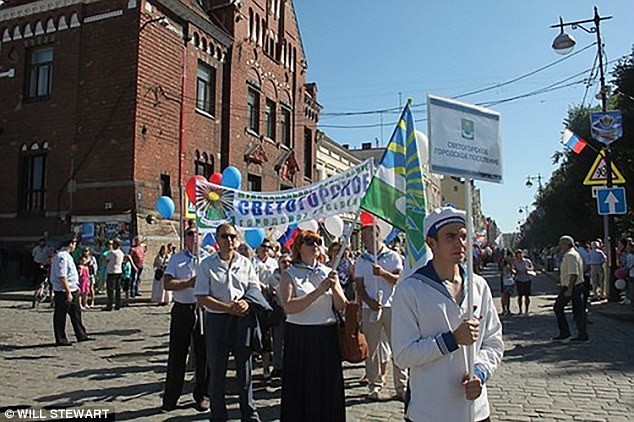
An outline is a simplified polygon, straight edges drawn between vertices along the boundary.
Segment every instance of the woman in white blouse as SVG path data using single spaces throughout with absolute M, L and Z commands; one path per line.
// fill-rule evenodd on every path
M 345 421 L 345 402 L 343 378 L 335 312 L 345 309 L 346 300 L 336 272 L 316 260 L 323 241 L 318 234 L 312 231 L 304 231 L 296 237 L 292 247 L 292 266 L 282 274 L 278 294 L 287 315 L 285 326 L 281 408 L 281 421 Z

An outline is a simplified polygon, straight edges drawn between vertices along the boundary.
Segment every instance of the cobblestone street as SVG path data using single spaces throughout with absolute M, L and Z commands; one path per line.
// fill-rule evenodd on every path
M 167 355 L 169 308 L 140 304 L 109 313 L 92 310 L 84 313 L 84 323 L 95 341 L 64 348 L 54 347 L 52 336 L 52 309 L 44 305 L 33 311 L 28 302 L 4 300 L 0 302 L 0 367 L 3 377 L 0 407 L 64 408 L 108 408 L 116 410 L 116 420 L 204 420 L 208 416 L 194 411 L 191 393 L 184 394 L 177 410 L 168 414 L 159 413 Z M 634 324 L 591 314 L 590 342 L 586 344 L 554 343 L 549 339 L 556 334 L 556 323 L 552 311 L 554 283 L 551 278 L 540 274 L 534 284 L 534 296 L 530 316 L 511 316 L 504 320 L 506 351 L 503 363 L 491 381 L 489 396 L 492 403 L 492 420 L 507 421 L 559 420 L 572 421 L 629 421 L 634 409 Z M 345 372 L 348 420 L 381 421 L 402 420 L 402 403 L 390 399 L 391 389 L 386 389 L 384 402 L 369 402 L 365 400 L 366 389 L 357 382 L 363 374 L 363 365 L 346 365 Z M 261 368 L 255 371 L 255 393 L 262 420 L 269 421 L 278 419 L 280 390 L 279 385 L 268 385 L 262 380 Z M 229 395 L 231 418 L 238 418 L 237 395 Z M 495 295 L 499 297 L 499 277 L 491 272 L 489 280 Z

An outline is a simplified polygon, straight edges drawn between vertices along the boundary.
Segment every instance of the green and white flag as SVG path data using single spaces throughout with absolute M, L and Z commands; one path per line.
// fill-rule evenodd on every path
M 406 246 L 407 264 L 409 268 L 415 268 L 417 263 L 425 260 L 426 250 L 423 223 L 426 213 L 426 204 L 421 164 L 415 132 L 414 123 L 409 100 L 398 122 L 364 198 L 361 202 L 361 208 L 393 225 L 405 233 L 406 237 Z

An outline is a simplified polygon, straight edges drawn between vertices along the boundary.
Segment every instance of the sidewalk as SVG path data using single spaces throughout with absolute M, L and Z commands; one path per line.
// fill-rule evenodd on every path
M 608 302 L 604 300 L 599 302 L 591 302 L 589 306 L 589 311 L 609 318 L 623 321 L 634 322 L 634 305 L 626 305 L 614 302 Z M 559 271 L 549 272 L 541 272 L 554 281 L 559 283 Z

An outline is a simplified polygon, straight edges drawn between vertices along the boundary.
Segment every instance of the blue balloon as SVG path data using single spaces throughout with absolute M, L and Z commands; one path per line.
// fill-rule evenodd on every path
M 245 240 L 248 245 L 253 249 L 259 247 L 262 243 L 265 237 L 265 233 L 263 229 L 259 228 L 254 229 L 250 229 L 245 231 Z
M 159 214 L 164 218 L 168 219 L 173 216 L 175 210 L 175 206 L 173 200 L 169 197 L 165 196 L 161 196 L 156 203 L 156 209 Z
M 222 178 L 221 182 L 222 186 L 235 189 L 239 189 L 241 185 L 242 177 L 239 171 L 236 167 L 230 166 L 223 170 L 222 174 Z

